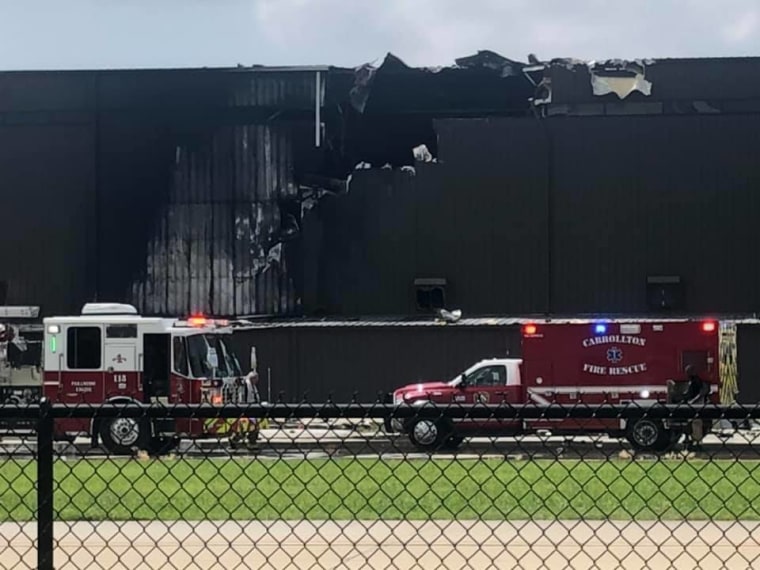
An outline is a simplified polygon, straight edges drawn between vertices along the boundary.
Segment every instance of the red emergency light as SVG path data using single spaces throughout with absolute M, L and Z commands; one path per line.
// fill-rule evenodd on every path
M 192 326 L 197 327 L 201 327 L 206 325 L 208 321 L 205 317 L 195 315 L 197 316 L 191 316 L 188 320 L 189 325 Z
M 523 331 L 525 335 L 535 335 L 537 331 L 537 326 L 534 324 L 528 324 L 524 327 Z
M 702 323 L 701 327 L 703 332 L 714 332 L 716 329 L 716 323 L 712 321 L 707 321 Z

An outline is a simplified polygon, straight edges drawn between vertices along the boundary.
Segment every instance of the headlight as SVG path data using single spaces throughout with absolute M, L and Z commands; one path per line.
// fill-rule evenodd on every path
M 640 392 L 640 396 L 643 398 L 649 398 L 650 394 L 651 393 L 647 390 L 643 390 Z

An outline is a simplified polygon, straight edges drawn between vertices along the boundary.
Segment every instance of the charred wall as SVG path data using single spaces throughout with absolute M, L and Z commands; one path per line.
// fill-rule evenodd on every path
M 445 278 L 447 305 L 478 314 L 509 312 L 518 307 L 524 312 L 541 312 L 546 303 L 547 209 L 547 171 L 546 140 L 540 124 L 531 118 L 506 122 L 451 120 L 437 124 L 440 163 L 417 163 L 414 168 L 355 170 L 347 194 L 323 200 L 304 219 L 305 237 L 316 259 L 305 292 L 308 306 L 317 311 L 342 314 L 411 314 L 416 313 L 415 278 Z
M 320 204 L 311 219 L 322 237 L 317 290 L 311 290 L 319 308 L 338 313 L 409 313 L 414 311 L 414 277 L 445 277 L 447 308 L 461 308 L 466 315 L 505 313 L 509 314 L 648 313 L 654 311 L 647 298 L 647 278 L 655 276 L 678 277 L 684 298 L 678 312 L 736 314 L 753 313 L 760 307 L 760 270 L 754 260 L 758 258 L 757 192 L 760 176 L 756 161 L 760 115 L 713 115 L 616 117 L 571 117 L 540 119 L 462 119 L 437 121 L 438 163 L 417 163 L 416 174 L 378 169 L 354 171 L 348 194 Z
M 18 245 L 0 252 L 0 302 L 41 304 L 45 314 L 75 311 L 87 300 L 103 299 L 133 302 L 146 314 L 181 314 L 196 310 L 220 314 L 290 314 L 297 310 L 300 283 L 299 244 L 292 239 L 300 229 L 300 177 L 321 165 L 323 151 L 314 142 L 314 105 L 324 92 L 317 92 L 316 71 L 238 70 L 145 70 L 88 72 L 17 72 L 0 74 L 0 185 L 4 193 L 0 217 Z

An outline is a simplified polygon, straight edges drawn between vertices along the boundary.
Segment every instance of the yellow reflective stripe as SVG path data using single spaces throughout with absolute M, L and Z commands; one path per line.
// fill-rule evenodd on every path
M 225 433 L 237 429 L 237 431 L 249 431 L 253 429 L 255 424 L 248 418 L 230 418 L 226 419 L 220 418 L 208 418 L 204 420 L 204 426 L 208 432 L 217 433 Z M 267 419 L 257 420 L 258 429 L 265 429 L 270 425 Z

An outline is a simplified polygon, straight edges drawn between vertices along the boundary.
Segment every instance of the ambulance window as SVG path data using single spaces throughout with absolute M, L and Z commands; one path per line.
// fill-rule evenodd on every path
M 101 368 L 101 357 L 102 347 L 101 329 L 98 327 L 69 327 L 67 331 L 67 364 L 68 368 L 74 370 L 81 369 L 97 369 Z
M 189 376 L 189 371 L 186 346 L 184 337 L 175 337 L 173 343 L 173 355 L 174 369 L 177 373 L 185 376 Z
M 133 324 L 129 324 L 125 325 L 108 325 L 106 329 L 106 334 L 107 338 L 137 338 L 137 325 Z
M 475 386 L 502 386 L 506 384 L 506 368 L 502 365 L 496 365 L 494 366 L 488 366 L 481 368 L 472 374 L 468 379 L 468 384 Z

